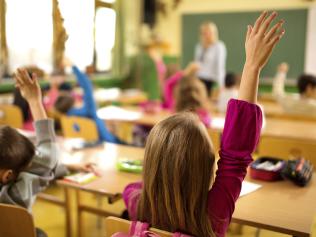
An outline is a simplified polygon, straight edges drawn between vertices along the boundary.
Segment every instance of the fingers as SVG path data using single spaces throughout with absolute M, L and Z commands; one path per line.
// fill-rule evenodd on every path
M 246 42 L 247 42 L 251 34 L 253 29 L 251 25 L 248 25 L 247 28 L 246 38 Z
M 272 21 L 276 18 L 277 14 L 278 13 L 274 12 L 270 14 L 270 16 L 265 19 L 264 20 L 261 25 L 258 31 L 259 36 L 260 35 L 264 35 L 263 36 L 267 33 L 266 32 L 268 29 Z
M 272 48 L 275 47 L 275 46 L 284 35 L 285 34 L 285 30 L 283 29 L 282 28 L 281 32 L 280 32 L 273 37 L 272 38 L 270 41 L 270 45 L 271 43 Z
M 266 35 L 265 38 L 268 42 L 269 41 L 271 40 L 274 35 L 275 37 L 275 33 L 278 32 L 278 31 L 282 26 L 284 24 L 284 20 L 280 20 L 277 24 L 274 25 Z
M 32 81 L 28 74 L 27 70 L 26 69 L 18 68 L 17 70 L 16 77 L 20 84 L 21 85 L 32 84 Z
M 261 14 L 257 19 L 254 25 L 253 32 L 256 33 L 257 33 L 263 21 L 266 17 L 268 13 L 269 12 L 265 11 L 261 13 Z

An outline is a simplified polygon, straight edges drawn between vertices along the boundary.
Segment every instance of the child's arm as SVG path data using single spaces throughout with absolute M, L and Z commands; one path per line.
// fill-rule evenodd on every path
M 25 69 L 19 69 L 16 75 L 15 74 L 16 85 L 20 90 L 22 95 L 29 103 L 35 123 L 35 129 L 38 143 L 35 156 L 33 158 L 30 165 L 24 170 L 20 172 L 15 182 L 7 185 L 0 192 L 4 192 L 2 196 L 4 202 L 22 206 L 26 208 L 30 209 L 35 199 L 37 193 L 41 192 L 48 186 L 50 181 L 54 179 L 54 172 L 57 162 L 57 146 L 55 139 L 54 125 L 53 121 L 47 118 L 45 111 L 41 102 L 41 91 L 35 73 L 31 79 Z
M 86 112 L 86 116 L 92 116 L 96 114 L 96 105 L 94 100 L 93 91 L 93 87 L 91 82 L 87 75 L 81 72 L 78 67 L 74 66 L 72 66 L 73 73 L 75 74 L 77 80 L 79 85 L 83 90 L 84 91 L 83 98 L 83 107 L 78 110 L 83 110 Z M 75 110 L 77 109 L 72 109 L 72 112 L 75 113 Z M 77 114 L 72 114 L 75 115 Z
M 284 95 L 284 85 L 287 75 L 288 69 L 289 67 L 287 63 L 281 63 L 278 67 L 277 72 L 274 79 L 273 80 L 273 84 L 272 93 L 276 98 L 281 97 Z
M 268 29 L 269 25 L 276 15 L 276 12 L 267 17 L 267 13 L 263 13 L 257 20 L 254 28 L 248 27 L 246 42 L 246 61 L 243 73 L 240 92 L 239 93 L 239 100 L 230 100 L 228 105 L 225 123 L 222 138 L 220 156 L 216 178 L 208 197 L 208 213 L 210 214 L 213 226 L 219 226 L 220 236 L 224 235 L 232 216 L 235 207 L 235 203 L 240 193 L 243 180 L 246 175 L 248 166 L 252 161 L 251 155 L 258 143 L 262 124 L 262 113 L 260 107 L 256 105 L 256 101 L 259 73 L 269 58 L 274 47 L 281 37 L 284 31 L 278 34 L 277 30 L 281 27 L 283 21 L 278 22 L 269 32 Z
M 285 33 L 284 29 L 278 32 L 284 22 L 283 20 L 279 21 L 276 25 L 269 30 L 269 26 L 272 21 L 277 15 L 277 13 L 273 13 L 266 19 L 267 14 L 265 11 L 257 20 L 254 27 L 248 26 L 245 45 L 246 51 L 246 60 L 241 80 L 240 88 L 239 93 L 239 99 L 252 103 L 257 103 L 257 95 L 259 79 L 259 75 L 262 69 L 267 62 L 274 48 L 279 41 Z

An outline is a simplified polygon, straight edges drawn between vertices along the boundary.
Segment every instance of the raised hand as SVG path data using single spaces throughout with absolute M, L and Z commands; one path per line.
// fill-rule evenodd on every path
M 14 78 L 16 82 L 16 87 L 20 90 L 21 94 L 27 101 L 30 107 L 33 117 L 34 121 L 45 119 L 47 119 L 47 116 L 42 103 L 42 95 L 40 86 L 38 82 L 37 77 L 35 73 L 32 74 L 32 79 L 30 76 L 27 70 L 25 69 L 19 68 L 15 74 Z
M 285 33 L 284 29 L 280 30 L 285 20 L 281 20 L 270 29 L 269 28 L 272 21 L 276 18 L 277 14 L 278 13 L 274 12 L 267 17 L 268 13 L 264 11 L 256 21 L 253 27 L 250 24 L 248 27 L 245 44 L 246 54 L 246 64 L 259 69 L 263 68 L 267 62 L 271 54 L 273 49 Z
M 256 103 L 257 99 L 258 86 L 259 82 L 259 77 L 261 70 L 265 65 L 270 57 L 273 50 L 276 45 L 285 33 L 285 30 L 281 28 L 285 20 L 281 20 L 277 23 L 269 30 L 271 23 L 276 17 L 278 13 L 274 12 L 268 16 L 268 12 L 263 12 L 256 21 L 253 27 L 249 24 L 248 28 L 245 43 L 246 59 L 243 71 L 238 98 L 245 101 L 252 103 Z
M 21 94 L 29 103 L 31 102 L 40 101 L 42 100 L 42 96 L 41 89 L 38 82 L 37 77 L 35 73 L 32 74 L 32 79 L 30 76 L 27 70 L 23 68 L 19 68 L 15 74 L 14 78 L 15 78 L 16 83 L 16 87 L 20 90 Z

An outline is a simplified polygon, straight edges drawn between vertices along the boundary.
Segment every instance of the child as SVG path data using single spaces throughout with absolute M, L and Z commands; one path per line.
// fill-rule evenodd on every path
M 197 113 L 200 119 L 206 127 L 209 127 L 211 119 L 209 114 L 210 106 L 208 99 L 207 91 L 205 86 L 199 79 L 193 76 L 182 79 L 180 82 L 177 89 L 175 110 L 178 112 L 183 111 L 191 111 Z
M 287 63 L 284 62 L 279 65 L 278 66 L 276 75 L 273 81 L 272 89 L 272 93 L 275 98 L 277 99 L 284 96 L 285 94 L 284 88 L 284 84 L 286 79 L 288 70 L 289 70 L 289 67 Z
M 94 120 L 96 124 L 98 130 L 99 136 L 99 141 L 105 141 L 115 143 L 122 143 L 120 140 L 110 133 L 106 127 L 105 122 L 97 116 L 97 107 L 93 95 L 93 89 L 92 84 L 88 77 L 79 70 L 76 66 L 72 66 L 73 73 L 75 74 L 80 87 L 84 90 L 83 99 L 83 106 L 80 108 L 74 108 L 74 100 L 72 96 L 68 93 L 64 93 L 59 96 L 56 101 L 55 107 L 58 112 L 66 114 L 70 116 L 75 116 L 86 117 Z
M 279 101 L 283 108 L 285 112 L 291 114 L 309 116 L 316 117 L 316 77 L 312 75 L 304 75 L 304 74 L 299 77 L 297 85 L 299 91 L 299 95 L 288 95 L 281 97 L 279 97 Z
M 54 170 L 57 164 L 57 146 L 55 140 L 55 135 L 53 121 L 47 118 L 41 99 L 41 90 L 35 74 L 30 78 L 26 69 L 18 69 L 15 76 L 16 86 L 20 91 L 22 96 L 26 99 L 31 110 L 34 122 L 37 139 L 37 146 L 36 148 L 27 138 L 20 134 L 14 129 L 4 125 L 0 129 L 0 145 L 1 149 L 0 156 L 0 202 L 24 207 L 30 210 L 37 194 L 42 191 L 48 186 L 50 181 L 54 179 Z
M 220 92 L 218 100 L 218 110 L 221 112 L 225 113 L 226 111 L 227 105 L 230 99 L 234 99 L 238 98 L 238 94 L 237 81 L 236 75 L 232 73 L 228 73 L 225 78 L 225 88 L 223 88 Z
M 252 161 L 251 154 L 254 150 L 258 141 L 261 129 L 262 117 L 260 108 L 256 106 L 259 76 L 262 69 L 268 60 L 274 47 L 283 35 L 285 30 L 279 31 L 284 21 L 281 21 L 270 30 L 268 30 L 270 24 L 277 14 L 273 13 L 268 17 L 265 11 L 257 20 L 254 27 L 248 26 L 245 45 L 246 51 L 246 60 L 242 76 L 238 100 L 231 100 L 228 105 L 225 125 L 223 133 L 217 174 L 212 186 L 215 156 L 210 139 L 205 128 L 196 116 L 189 113 L 180 113 L 163 120 L 153 128 L 146 143 L 143 173 L 143 182 L 128 185 L 123 192 L 123 197 L 131 218 L 150 223 L 152 226 L 172 232 L 178 231 L 196 236 L 224 236 L 231 219 L 237 199 L 240 193 L 242 182 L 246 174 L 248 165 Z

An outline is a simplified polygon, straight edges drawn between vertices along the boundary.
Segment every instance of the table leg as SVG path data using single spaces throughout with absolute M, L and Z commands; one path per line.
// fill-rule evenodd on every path
M 76 190 L 76 197 L 77 213 L 78 217 L 77 222 L 77 235 L 78 237 L 82 237 L 84 236 L 83 233 L 84 228 L 83 227 L 82 215 L 83 213 L 81 207 L 80 190 Z
M 66 187 L 64 189 L 65 207 L 65 222 L 66 236 L 68 237 L 72 237 L 72 228 L 71 213 L 71 209 L 70 192 L 69 194 L 70 190 Z

